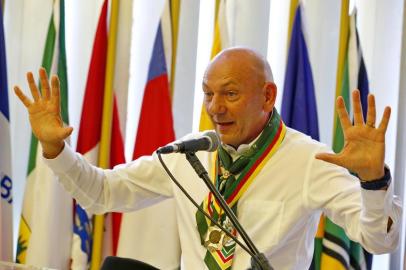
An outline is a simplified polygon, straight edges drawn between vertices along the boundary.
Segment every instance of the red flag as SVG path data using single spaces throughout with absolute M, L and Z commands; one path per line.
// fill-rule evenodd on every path
M 102 113 L 103 109 L 104 84 L 107 49 L 107 26 L 106 21 L 107 15 L 108 1 L 104 1 L 99 19 L 94 41 L 92 54 L 88 74 L 84 97 L 80 124 L 78 136 L 77 148 L 77 152 L 83 154 L 88 161 L 97 166 L 99 148 L 98 148 L 101 136 Z M 87 268 L 90 262 L 91 256 L 92 238 L 92 225 L 91 216 L 86 213 L 78 204 L 75 204 L 75 209 L 74 230 L 72 252 L 72 268 Z
M 128 257 L 144 261 L 161 269 L 173 269 L 179 267 L 180 261 L 180 248 L 173 200 L 167 200 L 149 208 L 130 213 L 124 214 L 119 247 L 119 256 Z M 140 156 L 152 154 L 158 147 L 166 144 L 174 140 L 174 133 L 171 106 L 169 86 L 161 28 L 159 25 L 149 66 L 148 80 L 144 91 L 144 95 L 141 110 L 133 157 L 134 159 Z M 163 214 L 168 215 L 165 224 L 158 222 L 161 218 Z M 147 225 L 149 229 L 147 233 L 146 231 L 139 232 L 134 228 L 144 228 Z
M 119 116 L 116 97 L 114 98 L 112 131 L 110 150 L 110 167 L 114 167 L 115 165 L 120 164 L 125 162 L 124 148 L 124 144 L 123 139 L 120 128 Z M 120 213 L 112 213 L 112 247 L 113 255 L 117 255 L 117 250 L 120 231 L 122 214 Z
M 84 97 L 81 119 L 78 137 L 77 151 L 85 156 L 92 164 L 97 165 L 99 152 L 99 145 L 101 136 L 101 132 L 105 83 L 107 56 L 107 46 L 108 42 L 107 35 L 108 24 L 107 15 L 108 1 L 105 0 L 100 15 L 95 37 Z M 90 228 L 82 225 L 90 225 L 89 217 L 76 206 L 76 220 L 77 224 L 74 224 L 74 244 L 72 248 L 72 266 L 82 267 L 90 261 L 92 232 L 83 228 Z M 125 163 L 123 141 L 120 128 L 116 99 L 114 99 L 110 155 L 110 166 L 112 167 L 120 163 Z M 115 255 L 117 243 L 113 236 L 106 236 L 113 239 L 113 247 L 107 247 L 107 250 L 113 250 Z M 113 235 L 116 227 L 113 224 Z M 80 216 L 78 212 L 82 213 Z
M 168 77 L 167 72 L 163 42 L 162 37 L 161 26 L 159 24 L 149 67 L 148 79 L 144 93 L 137 134 L 133 155 L 133 159 L 143 155 L 149 155 L 160 146 L 164 145 L 174 140 L 175 136 L 174 135 L 173 124 Z

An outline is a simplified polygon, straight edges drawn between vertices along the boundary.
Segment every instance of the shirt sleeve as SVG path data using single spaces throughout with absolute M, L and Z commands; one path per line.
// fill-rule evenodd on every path
M 156 155 L 142 157 L 130 163 L 119 165 L 110 170 L 104 170 L 94 166 L 87 162 L 83 156 L 74 152 L 66 143 L 63 150 L 55 159 L 48 159 L 44 158 L 45 163 L 52 169 L 57 176 L 59 181 L 63 186 L 79 203 L 84 208 L 91 213 L 98 214 L 113 211 L 117 211 L 126 212 L 144 208 L 172 196 L 172 187 L 170 181 L 158 160 Z M 166 162 L 170 162 L 171 158 L 167 158 Z
M 344 229 L 347 235 L 351 240 L 361 243 L 366 250 L 375 254 L 391 252 L 397 247 L 400 235 L 400 227 L 402 211 L 401 202 L 394 194 L 392 184 L 385 190 L 365 190 L 361 188 L 359 179 L 353 176 L 344 168 L 313 158 L 306 169 L 304 191 L 304 198 L 309 207 L 315 209 L 320 209 L 335 223 Z M 388 223 L 389 217 L 393 223 L 388 231 Z M 329 150 L 320 148 L 318 152 L 325 152 Z

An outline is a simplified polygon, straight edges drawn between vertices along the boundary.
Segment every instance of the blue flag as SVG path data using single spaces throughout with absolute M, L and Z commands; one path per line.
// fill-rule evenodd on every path
M 8 94 L 7 78 L 6 57 L 6 52 L 4 35 L 3 20 L 1 6 L 0 8 L 0 111 L 7 120 L 9 121 L 9 115 Z
M 301 21 L 301 15 L 300 6 L 297 7 L 296 13 L 292 30 L 290 45 L 288 55 L 282 103 L 281 115 L 286 125 L 310 136 L 315 140 L 319 140 L 319 136 L 317 112 L 312 73 L 308 55 L 307 48 L 302 30 Z
M 12 192 L 13 184 L 11 176 L 11 155 L 10 122 L 7 79 L 6 56 L 2 11 L 0 5 L 0 195 L 1 193 L 0 202 L 0 260 L 7 261 L 11 261 L 13 255 L 12 250 L 12 238 L 13 234 L 12 229 L 12 205 L 13 201 L 12 196 Z
M 358 57 L 360 58 L 358 74 L 357 88 L 359 89 L 361 98 L 361 102 L 363 113 L 364 119 L 366 119 L 367 109 L 367 99 L 369 92 L 369 85 L 367 72 L 365 64 L 363 57 L 362 50 L 360 44 L 358 32 L 357 28 L 355 28 L 356 34 L 357 45 Z

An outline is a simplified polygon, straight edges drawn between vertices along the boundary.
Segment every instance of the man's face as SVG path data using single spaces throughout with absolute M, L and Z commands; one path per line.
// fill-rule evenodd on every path
M 244 62 L 237 59 L 220 59 L 209 66 L 203 79 L 204 103 L 206 109 L 214 125 L 216 131 L 223 143 L 237 147 L 241 144 L 249 143 L 259 135 L 267 121 L 269 116 L 269 106 L 265 109 L 266 96 L 264 86 L 263 76 L 258 75 L 252 67 L 242 64 Z

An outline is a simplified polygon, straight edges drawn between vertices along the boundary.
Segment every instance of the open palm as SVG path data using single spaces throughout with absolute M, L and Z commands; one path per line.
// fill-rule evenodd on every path
M 60 105 L 60 88 L 57 76 L 52 76 L 51 83 L 52 89 L 50 87 L 47 75 L 45 69 L 41 68 L 39 71 L 41 86 L 41 93 L 37 88 L 32 72 L 27 73 L 27 79 L 33 100 L 29 99 L 18 86 L 14 87 L 15 92 L 27 109 L 33 133 L 41 143 L 45 154 L 49 149 L 51 152 L 63 149 L 63 140 L 69 136 L 73 129 L 70 127 L 65 127 L 61 118 Z
M 336 102 L 338 115 L 342 126 L 345 141 L 344 146 L 341 152 L 337 154 L 321 153 L 316 155 L 316 158 L 347 168 L 348 170 L 357 174 L 363 181 L 373 180 L 381 178 L 384 174 L 385 142 L 385 135 L 390 117 L 390 107 L 385 108 L 382 119 L 378 127 L 375 127 L 376 117 L 375 99 L 373 95 L 368 95 L 368 105 L 367 118 L 365 123 L 363 117 L 359 91 L 357 90 L 352 93 L 354 114 L 354 124 L 352 124 L 344 103 L 343 97 L 339 97 Z

